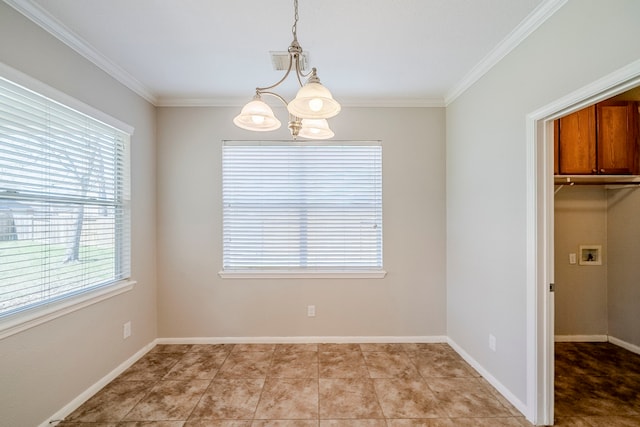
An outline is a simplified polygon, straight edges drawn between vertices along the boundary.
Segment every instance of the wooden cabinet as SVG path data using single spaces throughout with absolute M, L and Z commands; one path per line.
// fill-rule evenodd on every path
M 640 167 L 638 143 L 638 114 L 637 103 L 628 101 L 604 101 L 561 118 L 555 121 L 555 139 L 556 143 L 555 152 L 556 157 L 555 166 L 555 173 L 559 175 L 590 175 L 594 174 L 609 175 L 635 175 L 640 173 Z
M 596 110 L 595 106 L 588 107 L 556 120 L 556 135 L 558 167 L 557 174 L 572 175 L 597 173 L 596 138 Z
M 608 101 L 596 104 L 597 144 L 597 162 L 598 172 L 602 174 L 638 174 L 638 111 L 635 102 L 617 101 Z

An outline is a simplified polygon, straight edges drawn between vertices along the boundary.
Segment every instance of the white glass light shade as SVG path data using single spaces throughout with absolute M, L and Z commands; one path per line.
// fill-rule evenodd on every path
M 317 82 L 308 82 L 298 91 L 295 99 L 290 102 L 287 107 L 289 112 L 293 115 L 305 119 L 323 119 L 330 118 L 336 115 L 340 112 L 341 108 L 340 104 L 334 100 L 329 90 L 321 84 Z
M 303 138 L 310 139 L 327 139 L 333 137 L 335 134 L 329 127 L 328 123 L 326 119 L 304 119 L 301 121 L 302 125 L 298 136 Z
M 278 129 L 281 125 L 281 123 L 274 115 L 273 111 L 266 103 L 259 99 L 254 99 L 243 107 L 240 114 L 233 119 L 234 124 L 239 127 L 247 130 L 256 131 L 269 131 Z

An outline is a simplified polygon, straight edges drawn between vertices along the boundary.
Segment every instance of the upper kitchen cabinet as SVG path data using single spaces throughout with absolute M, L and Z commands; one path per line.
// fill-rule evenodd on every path
M 555 133 L 556 149 L 555 174 L 560 175 L 636 175 L 640 173 L 640 167 L 638 143 L 638 113 L 637 102 L 608 100 L 570 114 L 555 121 Z

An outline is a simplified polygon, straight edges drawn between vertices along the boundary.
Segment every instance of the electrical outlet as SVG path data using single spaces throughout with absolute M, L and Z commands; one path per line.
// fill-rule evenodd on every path
M 494 335 L 490 334 L 489 337 L 489 347 L 491 350 L 495 352 L 496 350 L 496 338 Z
M 131 336 L 131 321 L 127 321 L 129 322 L 124 323 L 123 328 L 123 339 L 126 339 Z
M 308 305 L 307 310 L 307 316 L 310 317 L 315 317 L 316 315 L 316 309 L 315 305 Z

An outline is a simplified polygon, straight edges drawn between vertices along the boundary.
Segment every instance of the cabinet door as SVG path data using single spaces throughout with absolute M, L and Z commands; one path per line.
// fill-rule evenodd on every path
M 573 113 L 558 120 L 558 173 L 567 175 L 590 174 L 597 173 L 596 143 L 595 106 L 591 106 Z
M 597 139 L 598 173 L 603 174 L 638 174 L 637 128 L 637 113 L 634 102 L 620 101 L 605 101 L 597 105 Z

